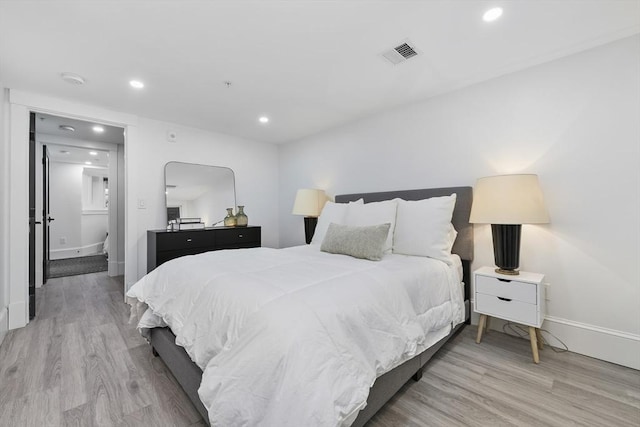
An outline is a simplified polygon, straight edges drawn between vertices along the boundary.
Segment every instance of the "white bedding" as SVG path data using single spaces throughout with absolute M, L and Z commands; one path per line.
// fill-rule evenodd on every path
M 176 336 L 176 344 L 181 345 L 204 373 L 199 393 L 213 426 L 257 425 L 300 426 L 349 426 L 366 403 L 369 389 L 377 377 L 418 354 L 449 333 L 452 326 L 464 321 L 464 308 L 456 255 L 449 264 L 429 258 L 389 254 L 377 262 L 320 252 L 317 246 L 310 245 L 279 250 L 264 248 L 210 252 L 169 261 L 145 276 L 128 291 L 127 295 L 150 306 L 138 325 L 141 329 L 169 325 Z

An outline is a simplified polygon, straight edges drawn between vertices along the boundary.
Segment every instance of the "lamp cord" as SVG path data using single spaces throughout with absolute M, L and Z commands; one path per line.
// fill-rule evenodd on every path
M 540 329 L 541 335 L 542 340 L 544 344 L 551 348 L 554 352 L 558 353 L 569 352 L 568 346 L 557 337 L 547 330 Z M 530 339 L 528 331 L 524 329 L 521 325 L 510 322 L 506 322 L 502 328 L 504 333 L 524 339 L 528 340 Z M 561 348 L 559 348 L 552 346 L 542 333 L 546 333 L 547 334 L 561 344 Z M 507 332 L 508 329 L 511 333 Z

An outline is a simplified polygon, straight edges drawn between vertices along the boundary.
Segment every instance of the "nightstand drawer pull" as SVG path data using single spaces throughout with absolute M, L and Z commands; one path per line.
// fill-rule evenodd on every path
M 506 279 L 498 278 L 496 279 L 502 282 L 505 282 L 510 283 L 511 281 L 510 279 Z
M 185 240 L 188 242 L 192 242 L 192 240 L 193 239 L 189 238 Z
M 243 235 L 241 234 L 238 235 L 239 238 L 243 238 Z
M 511 299 L 501 297 L 497 297 L 498 299 L 503 301 L 510 302 L 513 300 Z

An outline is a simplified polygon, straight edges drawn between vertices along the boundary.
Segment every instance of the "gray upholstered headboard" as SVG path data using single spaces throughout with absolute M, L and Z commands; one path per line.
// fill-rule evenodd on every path
M 474 253 L 473 234 L 473 225 L 469 223 L 469 219 L 472 202 L 472 187 L 449 187 L 445 188 L 422 189 L 369 193 L 337 195 L 334 200 L 339 203 L 343 203 L 360 199 L 364 199 L 365 203 L 389 200 L 396 198 L 400 198 L 406 200 L 420 200 L 434 197 L 445 196 L 456 193 L 456 203 L 453 214 L 452 222 L 458 233 L 452 252 L 459 255 L 461 259 L 472 262 Z

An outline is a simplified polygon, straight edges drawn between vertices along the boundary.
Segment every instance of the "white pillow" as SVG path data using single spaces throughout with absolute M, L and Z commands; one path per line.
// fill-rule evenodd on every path
M 396 221 L 397 199 L 385 201 L 368 203 L 359 205 L 350 205 L 348 208 L 345 221 L 345 225 L 362 227 L 382 224 L 386 223 L 390 224 L 389 232 L 384 247 L 384 252 L 391 252 L 393 245 L 393 238 Z
M 458 233 L 453 224 L 450 224 L 448 233 L 447 237 L 448 241 L 448 251 L 450 254 L 454 244 L 457 237 Z
M 333 223 L 341 225 L 345 225 L 346 213 L 349 205 L 364 204 L 363 198 L 359 200 L 347 203 L 338 203 L 327 201 L 324 206 L 320 216 L 319 216 L 315 231 L 311 243 L 313 245 L 321 245 L 322 241 L 323 241 L 330 223 Z
M 402 200 L 398 201 L 397 220 L 393 243 L 393 252 L 400 254 L 429 257 L 449 262 L 451 250 L 456 233 L 451 233 L 451 220 L 456 198 L 455 193 L 450 196 L 437 197 L 416 201 L 408 201 Z

